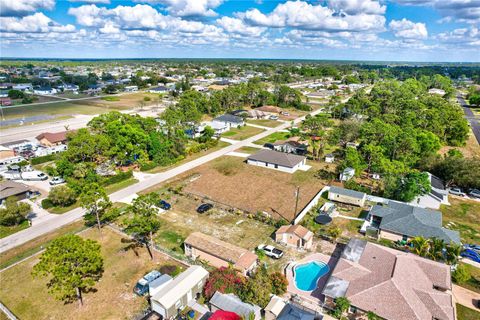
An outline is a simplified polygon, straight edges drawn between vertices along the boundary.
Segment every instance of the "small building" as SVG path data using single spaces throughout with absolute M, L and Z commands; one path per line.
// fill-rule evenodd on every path
M 149 296 L 153 297 L 156 294 L 161 291 L 163 287 L 164 287 L 174 279 L 169 275 L 167 274 L 162 274 L 162 275 L 148 284 L 149 290 Z
M 246 303 L 241 300 L 235 295 L 231 293 L 229 294 L 224 294 L 218 291 L 212 296 L 209 302 L 210 308 L 212 312 L 214 312 L 219 310 L 233 312 L 240 316 L 244 319 L 248 319 L 261 320 L 261 309 L 259 306 Z
M 334 201 L 358 206 L 363 207 L 365 203 L 366 199 L 366 195 L 365 193 L 333 186 L 331 186 L 328 192 L 328 199 Z
M 299 169 L 306 167 L 306 157 L 287 153 L 265 149 L 247 157 L 247 163 L 249 164 L 290 173 L 293 173 Z
M 165 86 L 159 86 L 151 88 L 150 87 L 149 92 L 152 93 L 161 94 L 169 92 L 169 89 Z
M 328 163 L 333 163 L 335 160 L 335 158 L 333 154 L 327 154 L 325 157 L 325 162 Z
M 57 89 L 49 87 L 39 87 L 41 88 L 34 89 L 33 92 L 34 94 L 41 95 L 53 95 L 57 93 Z
M 152 297 L 150 299 L 152 311 L 153 311 L 160 315 L 165 319 L 172 319 L 178 315 L 179 311 L 183 310 L 189 303 L 198 298 L 202 291 L 209 274 L 203 267 L 196 265 L 190 267 L 164 286 Z
M 322 293 L 325 297 L 324 307 L 331 310 L 335 308 L 335 298 L 344 297 L 350 301 L 349 318 L 359 319 L 364 318 L 370 310 L 383 319 L 392 320 L 421 319 L 452 320 L 456 319 L 454 302 L 451 291 L 452 287 L 450 266 L 442 263 L 423 258 L 414 254 L 396 250 L 359 239 L 352 238 L 347 244 L 324 287 Z
M 231 265 L 242 274 L 247 275 L 256 268 L 258 259 L 257 255 L 245 249 L 223 241 L 214 237 L 198 232 L 193 232 L 184 240 L 185 255 L 194 260 L 202 260 L 207 262 L 211 265 L 218 268 L 223 267 L 227 267 Z
M 428 90 L 428 93 L 431 94 L 443 96 L 446 94 L 445 90 L 440 89 L 436 88 L 432 88 Z
M 0 160 L 2 159 L 11 158 L 15 156 L 15 154 L 13 150 L 4 146 L 1 146 L 0 144 Z
M 5 181 L 1 181 L 0 184 L 0 205 L 5 200 L 10 197 L 15 196 L 19 200 L 21 200 L 29 198 L 32 193 L 32 191 L 29 186 L 25 185 L 25 184 L 7 180 Z
M 134 85 L 130 85 L 132 86 L 125 86 L 124 90 L 126 91 L 124 92 L 137 92 L 138 90 L 138 86 Z
M 63 132 L 58 132 L 54 133 L 46 132 L 39 135 L 36 138 L 40 144 L 46 147 L 51 147 L 67 143 L 67 133 L 70 131 L 61 131 Z
M 233 127 L 235 128 L 240 126 L 244 126 L 246 124 L 245 123 L 242 117 L 237 116 L 229 114 L 225 114 L 220 116 L 213 119 L 212 122 L 213 125 L 221 125 L 225 126 L 228 130 Z
M 355 169 L 354 169 L 350 167 L 346 167 L 340 174 L 340 178 L 339 176 L 340 181 L 347 181 L 351 179 L 355 176 Z
M 264 310 L 265 312 L 265 320 L 308 320 L 321 319 L 321 317 L 315 317 L 317 316 L 314 312 L 309 310 L 304 307 L 300 307 L 277 296 L 273 295 L 270 301 Z
M 300 225 L 286 225 L 280 227 L 275 233 L 275 242 L 288 246 L 296 247 L 298 249 L 312 250 L 314 233 Z
M 357 149 L 358 145 L 357 143 L 353 142 L 347 142 L 346 145 L 346 147 Z

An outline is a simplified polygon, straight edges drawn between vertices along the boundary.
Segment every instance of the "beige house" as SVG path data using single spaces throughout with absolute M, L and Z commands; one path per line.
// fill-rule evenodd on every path
M 194 232 L 188 236 L 184 243 L 185 255 L 195 260 L 202 260 L 213 266 L 218 268 L 223 267 L 227 267 L 231 265 L 237 270 L 243 274 L 246 275 L 257 267 L 257 255 L 247 250 L 202 233 L 198 232 Z
M 310 250 L 313 245 L 313 238 L 314 234 L 310 231 L 304 227 L 300 225 L 286 225 L 279 228 L 275 233 L 275 241 L 278 243 L 294 247 L 301 249 Z
M 66 143 L 67 141 L 67 135 L 68 131 L 64 131 L 62 132 L 52 133 L 48 132 L 44 133 L 41 134 L 36 137 L 40 144 L 46 147 L 51 147 Z
M 0 159 L 4 159 L 14 157 L 15 155 L 14 151 L 11 149 L 0 145 Z
M 334 201 L 357 206 L 363 207 L 365 203 L 366 199 L 366 194 L 362 192 L 341 188 L 339 187 L 331 186 L 328 193 L 328 199 Z
M 196 299 L 201 293 L 209 274 L 207 270 L 200 266 L 191 266 L 167 284 L 150 299 L 152 310 L 160 315 L 165 319 L 172 319 L 192 301 Z

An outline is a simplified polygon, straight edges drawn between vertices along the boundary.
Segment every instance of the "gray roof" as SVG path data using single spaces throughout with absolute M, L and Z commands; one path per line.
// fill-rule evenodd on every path
M 149 285 L 150 289 L 154 289 L 159 287 L 160 286 L 173 279 L 170 275 L 166 274 L 163 274 L 158 278 L 149 283 Z
M 346 293 L 350 282 L 336 277 L 331 275 L 324 287 L 322 294 L 329 297 L 334 298 L 341 297 L 345 296 Z
M 240 300 L 236 295 L 232 294 L 224 294 L 218 291 L 212 296 L 209 302 L 213 305 L 222 310 L 225 311 L 233 312 L 243 317 L 243 318 L 248 319 L 250 314 L 252 313 L 256 315 L 260 312 L 261 308 L 259 306 L 246 303 Z
M 340 188 L 342 187 L 331 186 L 329 191 L 334 193 L 350 197 L 361 199 L 363 199 L 366 195 L 365 193 L 352 190 L 348 189 Z
M 431 186 L 438 189 L 445 190 L 445 185 L 443 181 L 439 178 L 431 174 L 430 175 L 430 180 Z
M 0 182 L 0 201 L 9 197 L 18 195 L 31 191 L 30 187 L 26 185 L 25 184 L 7 180 L 8 181 L 4 181 Z
M 311 320 L 315 319 L 315 314 L 306 310 L 300 308 L 290 303 L 287 303 L 277 318 L 277 320 Z M 321 315 L 319 319 L 322 319 Z
M 305 157 L 288 153 L 281 152 L 265 149 L 263 149 L 253 155 L 249 155 L 247 159 L 257 161 L 265 162 L 282 166 L 292 168 L 306 159 Z
M 236 123 L 241 123 L 243 122 L 243 118 L 233 115 L 229 114 L 225 114 L 223 115 L 222 115 L 213 119 L 213 121 L 227 122 Z
M 420 236 L 427 238 L 437 238 L 442 239 L 447 242 L 451 242 L 460 243 L 460 237 L 459 232 L 447 229 L 442 227 L 442 213 L 436 210 L 421 208 L 398 202 L 391 201 L 386 205 L 376 205 L 371 209 L 370 214 L 382 218 L 379 228 L 384 230 L 393 232 L 411 237 Z

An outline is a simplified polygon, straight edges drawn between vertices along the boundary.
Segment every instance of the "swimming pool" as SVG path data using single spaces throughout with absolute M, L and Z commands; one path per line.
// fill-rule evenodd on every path
M 316 289 L 318 280 L 329 272 L 330 268 L 326 263 L 319 261 L 312 261 L 304 264 L 298 265 L 294 269 L 294 275 L 296 287 L 301 290 L 306 291 L 311 291 Z

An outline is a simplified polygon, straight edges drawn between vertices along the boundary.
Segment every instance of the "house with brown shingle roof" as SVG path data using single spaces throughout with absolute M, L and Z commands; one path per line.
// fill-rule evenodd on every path
M 46 132 L 42 133 L 36 137 L 40 144 L 47 147 L 50 147 L 62 144 L 65 144 L 67 141 L 67 133 L 70 131 L 61 131 L 63 132 L 58 132 L 54 133 Z
M 184 242 L 185 255 L 195 260 L 202 260 L 213 266 L 218 268 L 223 267 L 227 267 L 231 265 L 240 272 L 245 275 L 246 275 L 255 269 L 257 265 L 257 255 L 247 250 L 200 232 L 192 232 Z
M 322 292 L 325 297 L 325 307 L 334 308 L 334 299 L 338 297 L 346 297 L 351 303 L 350 313 L 357 317 L 370 311 L 387 320 L 407 320 L 422 319 L 455 320 L 455 311 L 451 291 L 452 285 L 451 281 L 450 266 L 423 258 L 413 254 L 385 247 L 358 239 L 351 239 L 342 253 L 341 257 L 332 272 Z
M 278 243 L 302 249 L 310 250 L 313 245 L 313 232 L 300 225 L 286 225 L 280 227 L 275 233 L 275 241 Z

